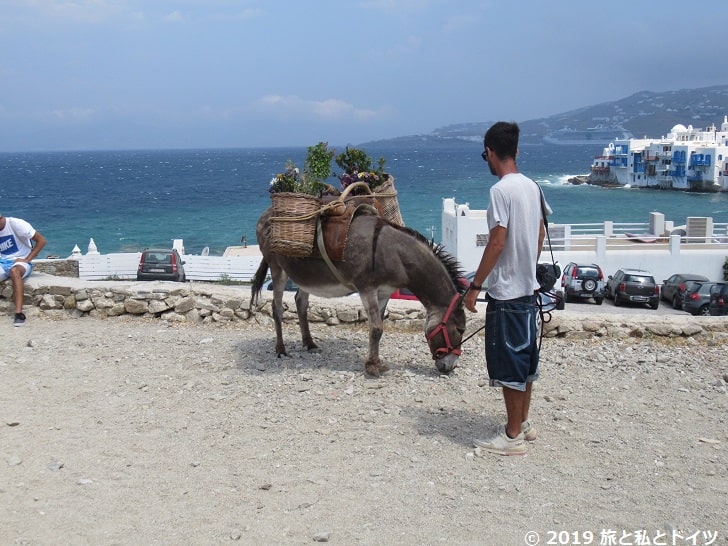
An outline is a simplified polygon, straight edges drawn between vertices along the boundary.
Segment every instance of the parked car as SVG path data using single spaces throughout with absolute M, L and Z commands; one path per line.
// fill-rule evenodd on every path
M 711 286 L 709 307 L 710 315 L 715 316 L 719 316 L 728 315 L 728 282 L 718 282 Z
M 397 299 L 410 300 L 414 301 L 419 299 L 411 291 L 405 288 L 401 288 L 396 290 L 390 295 L 390 299 Z
M 659 286 L 656 282 L 652 274 L 645 270 L 631 269 L 617 269 L 614 275 L 609 275 L 606 285 L 605 296 L 614 300 L 614 305 L 618 306 L 628 302 L 648 304 L 653 309 L 658 309 L 659 305 Z
M 180 282 L 185 282 L 186 278 L 184 268 L 184 262 L 176 249 L 145 249 L 142 253 L 140 259 L 137 272 L 137 281 L 164 280 Z
M 415 301 L 419 299 L 408 289 L 404 288 L 401 288 L 396 290 L 390 295 L 390 299 L 399 299 Z M 472 281 L 472 276 L 469 280 L 464 277 L 460 277 L 458 280 L 463 287 L 468 287 Z M 478 301 L 486 301 L 483 299 L 478 299 Z M 474 275 L 474 271 L 472 274 Z
M 603 273 L 600 267 L 596 264 L 578 264 L 574 262 L 570 262 L 565 268 L 561 280 L 562 289 L 567 303 L 568 302 L 580 299 L 593 299 L 597 305 L 601 305 L 603 301 L 605 292 L 605 285 Z
M 687 281 L 679 293 L 679 298 L 682 303 L 682 309 L 694 315 L 699 315 L 706 316 L 710 315 L 709 305 L 710 301 L 710 293 L 712 286 L 717 283 L 711 282 Z
M 284 291 L 290 291 L 295 292 L 298 290 L 298 286 L 289 278 L 288 278 L 284 287 Z M 263 285 L 263 290 L 273 291 L 273 283 L 272 279 L 268 279 Z
M 564 310 L 564 296 L 562 290 L 554 290 L 547 293 L 538 292 L 541 305 L 544 310 Z M 482 288 L 476 299 L 477 302 L 485 302 L 487 289 L 488 287 L 487 280 L 482 284 Z M 472 271 L 464 275 L 468 286 L 473 282 L 476 271 Z
M 663 300 L 671 303 L 674 309 L 682 309 L 682 296 L 681 292 L 686 288 L 686 281 L 692 281 L 709 282 L 708 278 L 702 275 L 692 274 L 686 274 L 674 274 L 667 279 L 663 281 L 660 293 L 660 298 Z

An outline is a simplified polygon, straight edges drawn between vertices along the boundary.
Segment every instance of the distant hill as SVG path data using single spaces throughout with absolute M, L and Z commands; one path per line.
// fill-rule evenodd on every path
M 657 138 L 667 133 L 675 124 L 691 125 L 697 128 L 703 128 L 714 124 L 718 126 L 728 114 L 728 85 L 663 92 L 642 91 L 616 101 L 603 103 L 533 120 L 519 121 L 521 129 L 521 144 L 544 144 L 544 137 L 562 129 L 584 130 L 596 126 L 622 128 L 630 132 L 636 137 L 648 137 Z M 488 127 L 492 125 L 493 121 L 453 124 L 436 129 L 431 134 L 406 136 L 367 144 L 405 143 L 410 141 L 421 145 L 445 141 L 480 141 Z

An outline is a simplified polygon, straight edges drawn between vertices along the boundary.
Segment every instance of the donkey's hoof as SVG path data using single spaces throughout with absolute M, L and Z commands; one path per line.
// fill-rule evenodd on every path
M 379 365 L 375 363 L 366 363 L 365 368 L 366 376 L 374 378 L 379 378 L 381 374 Z
M 383 374 L 389 371 L 390 369 L 391 368 L 387 365 L 383 363 L 379 363 L 378 367 L 380 374 Z

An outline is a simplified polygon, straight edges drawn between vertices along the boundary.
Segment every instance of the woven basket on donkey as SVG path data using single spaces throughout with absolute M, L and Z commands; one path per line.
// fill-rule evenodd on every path
M 271 230 L 271 241 L 270 248 L 272 252 L 291 257 L 310 257 L 313 249 L 317 219 L 321 206 L 319 199 L 313 196 L 301 193 L 280 192 L 271 194 L 272 205 Z
M 374 195 L 379 204 L 385 218 L 392 223 L 400 226 L 404 226 L 404 222 L 401 213 L 397 197 L 397 192 L 394 187 L 394 179 L 390 174 L 382 184 L 375 188 Z

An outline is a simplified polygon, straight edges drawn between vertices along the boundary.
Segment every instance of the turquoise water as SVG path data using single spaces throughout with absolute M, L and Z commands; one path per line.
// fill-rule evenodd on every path
M 199 253 L 208 245 L 211 254 L 221 254 L 227 246 L 238 245 L 244 234 L 250 244 L 255 243 L 255 221 L 270 203 L 267 190 L 271 177 L 282 171 L 288 158 L 303 166 L 306 148 L 281 148 L 273 149 L 245 149 L 27 153 L 0 153 L 0 213 L 29 220 L 49 241 L 42 255 L 68 256 L 76 243 L 84 253 L 92 237 L 101 253 L 133 251 L 157 245 L 170 246 L 173 239 L 183 238 L 186 252 Z M 532 146 L 522 148 L 518 161 L 520 170 L 540 183 L 554 211 L 552 223 L 647 222 L 651 211 L 660 211 L 677 224 L 683 224 L 687 216 L 713 216 L 715 222 L 728 222 L 728 194 L 699 194 L 637 189 L 610 189 L 566 184 L 567 177 L 588 172 L 592 157 L 601 153 L 601 147 Z M 435 145 L 424 143 L 419 147 L 390 145 L 364 148 L 373 158 L 385 157 L 387 170 L 394 175 L 400 206 L 406 224 L 439 240 L 442 197 L 451 197 L 478 210 L 488 206 L 488 190 L 495 180 L 480 157 L 481 143 L 454 142 Z

